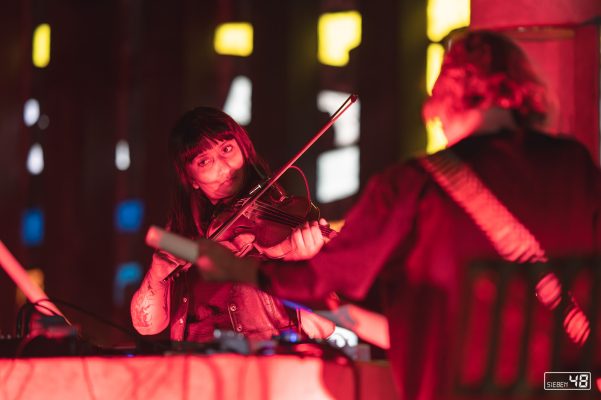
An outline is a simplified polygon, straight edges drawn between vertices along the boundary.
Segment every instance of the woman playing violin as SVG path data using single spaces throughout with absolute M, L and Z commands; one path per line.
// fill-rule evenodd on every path
M 268 339 L 286 330 L 299 331 L 301 318 L 299 312 L 285 308 L 278 300 L 254 288 L 241 284 L 219 284 L 203 282 L 197 269 L 167 252 L 157 251 L 153 256 L 151 265 L 140 287 L 134 295 L 131 304 L 132 322 L 137 331 L 144 335 L 159 334 L 169 325 L 171 340 L 202 342 L 211 341 L 216 329 L 237 331 L 252 339 Z M 166 229 L 190 238 L 208 237 L 217 228 L 214 223 L 256 184 L 264 179 L 268 171 L 266 165 L 258 156 L 245 130 L 226 114 L 214 108 L 200 107 L 183 114 L 169 137 L 170 157 L 179 178 Z M 222 243 L 240 257 L 279 258 L 290 260 L 309 259 L 325 244 L 319 224 L 314 221 L 294 228 L 283 242 L 272 248 L 257 246 L 252 230 L 245 230 L 238 234 L 230 234 Z M 283 196 L 281 188 L 277 187 L 266 195 L 264 201 L 277 201 Z M 320 326 L 319 332 L 311 331 L 310 336 L 323 337 L 330 333 L 333 326 Z

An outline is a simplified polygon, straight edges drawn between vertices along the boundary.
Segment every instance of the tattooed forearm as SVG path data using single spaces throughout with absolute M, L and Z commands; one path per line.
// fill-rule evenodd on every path
M 154 280 L 147 274 L 140 288 L 135 294 L 132 300 L 131 307 L 131 316 L 134 327 L 142 334 L 153 334 L 158 333 L 167 327 L 169 316 L 169 284 Z
M 151 315 L 149 309 L 151 305 L 144 301 L 138 302 L 138 304 L 134 304 L 132 312 L 132 320 L 134 325 L 138 328 L 147 328 L 151 327 Z

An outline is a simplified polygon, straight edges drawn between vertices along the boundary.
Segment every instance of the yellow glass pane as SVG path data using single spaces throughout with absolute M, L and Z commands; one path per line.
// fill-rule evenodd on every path
M 444 53 L 444 48 L 442 45 L 435 43 L 428 45 L 427 54 L 426 79 L 426 85 L 427 93 L 431 95 L 434 84 L 439 74 L 443 59 Z
M 216 29 L 214 39 L 214 49 L 219 54 L 246 57 L 251 55 L 253 50 L 253 27 L 250 23 L 242 22 L 236 23 L 226 23 L 219 25 Z
M 33 283 L 34 283 L 42 289 L 44 289 L 44 272 L 40 269 L 28 269 L 26 271 Z M 16 294 L 16 300 L 15 298 L 16 307 L 19 308 L 26 302 L 26 298 L 23 292 L 19 289 L 17 289 Z
M 428 154 L 432 154 L 443 149 L 447 146 L 447 140 L 443 130 L 441 122 L 439 118 L 434 118 L 426 122 L 427 140 L 427 144 L 426 151 Z
M 34 65 L 39 68 L 44 68 L 49 64 L 50 60 L 51 29 L 49 24 L 40 24 L 35 30 L 33 35 L 32 52 L 32 61 Z
M 432 42 L 437 42 L 444 38 L 448 33 L 455 29 L 470 25 L 470 0 L 428 0 L 427 11 L 427 36 Z
M 360 13 L 356 11 L 346 11 L 348 12 L 327 13 L 320 15 L 318 23 L 318 59 L 322 64 L 341 67 L 347 65 L 349 60 L 349 52 L 360 45 L 362 34 L 362 18 Z

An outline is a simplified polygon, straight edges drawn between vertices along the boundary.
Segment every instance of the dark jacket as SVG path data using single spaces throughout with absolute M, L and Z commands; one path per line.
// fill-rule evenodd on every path
M 283 264 L 271 262 L 262 265 L 259 279 L 263 288 L 273 294 L 301 302 L 323 297 L 332 290 L 356 300 L 364 297 L 377 276 L 382 283 L 383 306 L 389 321 L 391 345 L 389 356 L 402 399 L 444 399 L 448 388 L 447 375 L 456 366 L 450 364 L 453 347 L 452 336 L 457 329 L 462 279 L 466 267 L 475 260 L 501 260 L 488 238 L 460 206 L 456 204 L 422 167 L 416 159 L 394 166 L 373 178 L 348 216 L 342 232 L 309 261 Z M 601 250 L 601 173 L 584 147 L 575 141 L 553 137 L 533 132 L 520 136 L 509 131 L 494 134 L 470 137 L 451 147 L 461 160 L 469 165 L 492 192 L 534 235 L 550 257 L 582 255 Z

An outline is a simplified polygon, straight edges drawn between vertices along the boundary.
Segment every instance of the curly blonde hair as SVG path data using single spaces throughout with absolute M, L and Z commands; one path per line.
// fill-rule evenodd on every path
M 439 76 L 433 88 L 431 97 L 423 104 L 423 117 L 427 120 L 436 117 L 457 114 L 473 109 L 486 109 L 492 107 L 498 107 L 511 110 L 517 124 L 524 127 L 533 127 L 542 125 L 547 119 L 549 107 L 546 88 L 534 72 L 531 64 L 524 52 L 512 40 L 501 34 L 484 30 L 477 30 L 459 33 L 451 38 L 450 46 L 445 55 Z

